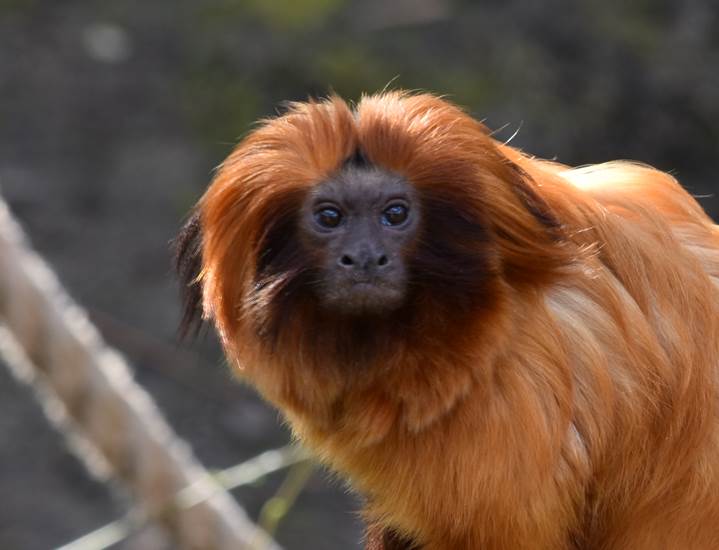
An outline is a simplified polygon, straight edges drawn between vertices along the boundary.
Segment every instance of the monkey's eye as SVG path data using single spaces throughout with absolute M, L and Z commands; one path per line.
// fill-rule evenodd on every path
M 383 211 L 381 219 L 381 224 L 389 226 L 394 226 L 399 225 L 405 222 L 408 216 L 408 209 L 406 206 L 399 204 L 392 204 Z
M 334 228 L 338 226 L 342 220 L 342 214 L 338 209 L 331 207 L 324 207 L 315 213 L 315 219 L 319 225 L 325 228 Z

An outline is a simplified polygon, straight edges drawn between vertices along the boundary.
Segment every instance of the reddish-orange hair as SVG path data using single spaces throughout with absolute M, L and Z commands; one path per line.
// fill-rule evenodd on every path
M 409 538 L 426 549 L 707 549 L 719 547 L 719 294 L 719 231 L 672 177 L 645 166 L 621 162 L 577 169 L 534 159 L 494 140 L 484 126 L 456 107 L 437 97 L 393 92 L 363 98 L 353 109 L 339 98 L 292 105 L 288 112 L 253 131 L 223 164 L 180 241 L 180 264 L 189 288 L 189 313 L 201 299 L 203 314 L 214 321 L 233 366 L 286 414 L 297 436 L 367 496 L 369 520 Z M 301 283 L 312 261 L 294 237 L 296 212 L 309 190 L 356 157 L 404 177 L 416 189 L 427 216 L 410 262 L 415 286 L 406 305 L 372 326 L 323 313 Z

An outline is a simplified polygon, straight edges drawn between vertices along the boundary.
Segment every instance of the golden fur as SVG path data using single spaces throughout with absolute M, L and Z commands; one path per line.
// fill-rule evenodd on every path
M 493 139 L 484 126 L 454 106 L 436 97 L 392 92 L 363 98 L 353 110 L 338 98 L 293 105 L 288 113 L 255 129 L 226 160 L 198 207 L 201 263 L 199 282 L 205 316 L 214 320 L 230 360 L 239 373 L 285 414 L 298 438 L 367 497 L 369 520 L 409 538 L 426 550 L 606 549 L 617 550 L 712 550 L 719 546 L 719 230 L 671 176 L 646 166 L 622 161 L 574 169 L 528 156 Z M 378 353 L 356 362 L 346 353 L 324 353 L 353 343 L 342 321 L 325 319 L 307 299 L 284 311 L 278 336 L 270 345 L 257 331 L 294 273 L 281 273 L 257 285 L 257 264 L 273 220 L 289 218 L 308 189 L 334 172 L 358 149 L 374 164 L 405 177 L 430 205 L 447 204 L 484 231 L 484 237 L 466 238 L 447 227 L 431 227 L 459 252 L 480 257 L 484 267 L 481 284 L 450 275 L 415 295 L 411 312 L 376 333 Z M 444 303 L 444 296 L 466 287 L 467 302 Z

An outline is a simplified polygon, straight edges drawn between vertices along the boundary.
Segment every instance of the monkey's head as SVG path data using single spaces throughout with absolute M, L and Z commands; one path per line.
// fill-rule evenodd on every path
M 381 395 L 412 417 L 407 400 L 416 400 L 425 386 L 430 393 L 421 410 L 445 409 L 478 375 L 482 356 L 490 353 L 481 347 L 505 321 L 511 287 L 536 283 L 563 262 L 551 212 L 533 192 L 526 175 L 481 124 L 456 107 L 434 96 L 389 93 L 364 98 L 354 109 L 338 98 L 292 105 L 286 114 L 268 121 L 248 135 L 223 164 L 178 240 L 178 266 L 186 291 L 186 322 L 199 312 L 214 321 L 229 357 L 263 393 L 291 415 L 314 415 L 330 424 L 352 400 L 347 395 Z
M 307 260 L 315 278 L 309 286 L 317 299 L 318 306 L 337 313 L 356 317 L 387 314 L 401 306 L 408 296 L 408 256 L 416 246 L 421 220 L 421 206 L 413 188 L 403 177 L 368 164 L 358 155 L 349 161 L 342 168 L 311 189 L 301 206 L 297 225 L 300 240 L 307 254 Z

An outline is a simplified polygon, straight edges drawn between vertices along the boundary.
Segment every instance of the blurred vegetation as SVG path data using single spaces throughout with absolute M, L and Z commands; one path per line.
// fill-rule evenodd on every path
M 595 162 L 615 157 L 635 157 L 668 169 L 694 170 L 713 159 L 719 142 L 717 95 L 719 88 L 718 10 L 716 3 L 642 0 L 625 5 L 597 0 L 571 3 L 549 2 L 445 2 L 438 0 L 397 3 L 394 8 L 375 1 L 310 0 L 226 0 L 189 9 L 187 19 L 201 21 L 202 32 L 186 34 L 188 55 L 185 96 L 191 98 L 190 118 L 205 140 L 232 140 L 246 130 L 254 119 L 272 112 L 278 101 L 336 92 L 351 99 L 388 86 L 438 92 L 469 108 L 495 128 L 508 124 L 512 130 L 522 123 L 530 139 L 525 145 L 539 154 L 577 163 Z M 429 14 L 417 21 L 414 10 Z
M 173 74 L 163 75 L 175 90 L 180 112 L 212 155 L 220 156 L 257 118 L 273 113 L 278 102 L 335 92 L 352 99 L 387 86 L 435 91 L 465 106 L 496 128 L 507 124 L 513 129 L 522 124 L 528 140 L 519 142 L 539 154 L 582 163 L 627 156 L 653 162 L 667 169 L 694 169 L 713 160 L 719 140 L 719 70 L 719 3 L 708 0 L 639 0 L 629 3 L 588 0 L 572 2 L 409 0 L 232 0 L 157 2 L 152 7 L 137 0 L 117 3 L 70 1 L 56 7 L 33 0 L 0 0 L 0 13 L 28 18 L 88 14 L 126 29 L 138 46 L 127 67 L 144 63 L 144 56 L 164 53 L 158 61 Z

